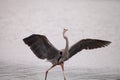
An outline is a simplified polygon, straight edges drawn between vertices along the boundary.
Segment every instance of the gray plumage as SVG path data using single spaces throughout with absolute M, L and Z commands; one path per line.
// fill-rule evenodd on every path
M 70 54 L 69 58 L 76 54 L 78 52 L 84 49 L 88 50 L 91 49 L 99 48 L 104 47 L 110 44 L 112 42 L 103 40 L 93 39 L 83 39 L 81 40 L 72 46 L 69 50 L 69 54 Z
M 56 56 L 60 56 L 60 54 L 59 54 L 61 51 L 55 48 L 52 44 L 47 38 L 46 36 L 37 34 L 32 34 L 32 35 L 28 37 L 23 39 L 24 42 L 26 42 L 24 43 L 28 45 L 36 56 L 41 59 L 47 59 L 49 60 L 55 58 Z M 69 58 L 70 58 L 74 55 L 80 51 L 84 49 L 89 50 L 87 49 L 92 49 L 104 47 L 110 44 L 112 42 L 108 41 L 95 39 L 83 39 L 81 40 L 72 46 L 71 47 L 69 50 Z
M 56 49 L 44 35 L 32 34 L 34 35 L 32 35 L 28 37 L 23 39 L 24 42 L 26 42 L 24 43 L 28 45 L 36 56 L 41 59 L 48 59 L 48 60 L 52 59 L 60 53 L 60 51 Z
M 63 36 L 66 41 L 66 45 L 65 49 L 59 50 L 55 48 L 52 44 L 47 38 L 46 36 L 37 34 L 33 34 L 28 37 L 24 38 L 23 40 L 25 44 L 27 44 L 36 56 L 41 59 L 46 59 L 53 64 L 52 65 L 46 72 L 45 79 L 46 80 L 47 78 L 48 71 L 57 65 L 61 65 L 62 71 L 63 71 L 64 79 L 65 80 L 66 80 L 66 78 L 64 72 L 64 62 L 69 59 L 73 56 L 79 52 L 84 49 L 89 50 L 87 49 L 92 49 L 104 47 L 110 44 L 111 43 L 110 41 L 95 39 L 83 39 L 79 41 L 69 48 L 69 43 L 68 39 L 65 35 L 65 33 L 67 30 L 68 29 L 64 29 L 63 32 Z

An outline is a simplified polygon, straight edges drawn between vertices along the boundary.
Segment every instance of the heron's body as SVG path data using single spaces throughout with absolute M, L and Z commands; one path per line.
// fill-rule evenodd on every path
M 45 79 L 45 80 L 47 79 L 47 75 L 49 70 L 53 68 L 53 67 L 57 65 L 61 65 L 62 71 L 63 69 L 64 80 L 66 80 L 66 78 L 64 72 L 64 62 L 69 59 L 74 55 L 81 51 L 81 50 L 86 49 L 92 49 L 104 47 L 110 44 L 112 42 L 108 41 L 95 39 L 84 39 L 79 41 L 75 44 L 73 46 L 69 47 L 69 43 L 68 39 L 65 35 L 65 33 L 67 30 L 68 29 L 64 29 L 63 34 L 63 36 L 66 41 L 66 45 L 64 49 L 60 50 L 56 49 L 50 42 L 47 38 L 46 36 L 37 34 L 34 34 L 28 37 L 23 39 L 24 42 L 26 42 L 24 43 L 28 45 L 36 56 L 41 59 L 46 59 L 53 64 L 52 65 L 46 72 Z

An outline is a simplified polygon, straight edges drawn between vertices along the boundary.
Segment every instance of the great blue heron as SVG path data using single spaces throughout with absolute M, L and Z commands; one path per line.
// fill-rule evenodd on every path
M 50 63 L 51 61 L 52 65 L 46 72 L 45 76 L 45 80 L 47 79 L 47 77 L 48 71 L 57 65 L 60 65 L 61 66 L 64 78 L 64 80 L 66 80 L 65 74 L 64 71 L 64 62 L 80 51 L 84 49 L 92 49 L 104 47 L 110 44 L 112 42 L 108 41 L 95 39 L 83 39 L 79 41 L 69 48 L 69 44 L 68 39 L 65 35 L 65 32 L 69 30 L 68 29 L 64 29 L 63 32 L 63 36 L 66 41 L 66 44 L 65 49 L 59 50 L 55 48 L 47 38 L 46 36 L 37 34 L 33 34 L 28 37 L 23 39 L 23 40 L 25 43 L 26 44 L 27 44 L 36 56 L 41 59 L 47 59 Z

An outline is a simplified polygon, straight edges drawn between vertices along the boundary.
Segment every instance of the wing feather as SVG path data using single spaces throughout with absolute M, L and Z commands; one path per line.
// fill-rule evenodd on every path
M 51 42 L 47 39 L 48 38 L 43 35 L 34 34 L 28 37 L 23 39 L 24 42 L 26 42 L 24 43 L 28 45 L 36 56 L 41 59 L 48 59 L 48 60 L 53 58 L 58 55 L 59 51 L 59 50 L 56 49 L 52 44 L 53 43 L 49 43 Z
M 92 49 L 99 48 L 107 46 L 112 42 L 103 40 L 94 39 L 85 39 L 81 40 L 72 46 L 69 50 L 69 55 L 70 53 L 69 58 L 71 57 L 80 51 L 84 49 L 89 50 L 87 49 Z

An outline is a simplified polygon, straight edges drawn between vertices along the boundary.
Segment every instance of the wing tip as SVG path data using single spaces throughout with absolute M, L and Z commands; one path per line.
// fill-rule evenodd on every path
M 106 41 L 105 44 L 105 46 L 107 46 L 111 44 L 113 42 L 109 41 Z
M 37 34 L 33 34 L 23 39 L 23 42 L 29 46 L 39 38 L 39 35 Z

